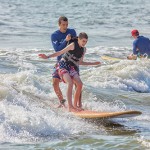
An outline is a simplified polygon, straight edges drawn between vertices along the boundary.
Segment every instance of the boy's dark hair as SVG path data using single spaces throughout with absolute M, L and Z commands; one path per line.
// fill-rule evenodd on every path
M 80 39 L 84 39 L 82 38 L 88 39 L 88 35 L 84 32 L 81 32 L 78 37 Z
M 61 21 L 68 21 L 68 18 L 64 16 L 60 16 L 58 20 L 58 23 L 61 24 Z

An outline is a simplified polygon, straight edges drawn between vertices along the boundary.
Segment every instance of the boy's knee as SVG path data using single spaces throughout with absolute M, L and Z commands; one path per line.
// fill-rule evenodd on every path
M 83 83 L 82 82 L 78 85 L 82 88 L 83 87 Z
M 77 85 L 78 88 L 82 88 L 83 87 L 83 83 L 81 82 L 80 81 Z
M 68 81 L 70 82 L 67 82 L 68 86 L 72 86 L 71 87 L 73 86 L 73 82 L 72 81 Z

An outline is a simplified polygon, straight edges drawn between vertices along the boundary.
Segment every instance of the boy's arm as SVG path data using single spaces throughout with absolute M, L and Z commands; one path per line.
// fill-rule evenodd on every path
M 79 62 L 79 65 L 97 65 L 102 64 L 98 61 L 94 62 L 84 62 L 83 59 L 86 52 L 86 48 L 84 48 L 84 53 L 82 57 Z
M 54 53 L 50 55 L 40 54 L 39 53 L 39 57 L 44 58 L 42 59 L 46 59 L 59 56 L 69 51 L 69 50 L 73 50 L 74 48 L 74 43 L 69 44 L 67 47 L 66 47 L 60 51 Z
M 78 64 L 80 65 L 98 65 L 102 63 L 98 61 L 94 62 L 85 62 L 83 61 Z

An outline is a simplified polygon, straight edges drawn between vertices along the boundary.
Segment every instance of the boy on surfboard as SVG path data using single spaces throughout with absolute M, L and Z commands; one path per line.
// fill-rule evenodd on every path
M 78 111 L 83 110 L 80 104 L 80 96 L 82 89 L 83 84 L 80 78 L 79 73 L 79 65 L 99 65 L 100 63 L 99 61 L 95 62 L 84 62 L 83 60 L 86 50 L 85 46 L 88 40 L 88 36 L 85 32 L 81 32 L 76 40 L 60 51 L 57 52 L 47 56 L 44 54 L 39 54 L 39 58 L 40 57 L 44 59 L 47 59 L 52 57 L 56 57 L 61 55 L 64 54 L 61 59 L 58 63 L 58 67 L 57 68 L 59 75 L 64 82 L 65 83 L 67 83 L 67 93 L 68 107 L 69 111 Z M 74 104 L 72 104 L 72 98 L 73 82 L 76 86 L 74 98 Z

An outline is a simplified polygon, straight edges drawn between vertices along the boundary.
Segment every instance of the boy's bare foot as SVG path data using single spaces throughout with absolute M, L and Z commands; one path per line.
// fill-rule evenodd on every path
M 77 109 L 79 111 L 83 111 L 84 109 L 80 107 L 76 106 L 75 109 Z
M 69 112 L 75 112 L 80 111 L 78 109 L 73 107 L 69 107 Z
M 77 105 L 77 107 L 81 108 L 82 107 L 82 103 L 80 101 Z

